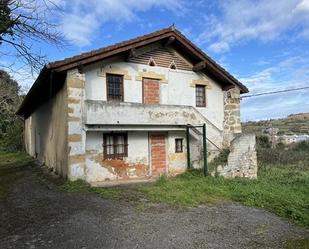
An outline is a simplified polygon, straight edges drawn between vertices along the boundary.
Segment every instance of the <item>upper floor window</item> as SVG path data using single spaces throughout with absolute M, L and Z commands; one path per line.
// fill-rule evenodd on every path
M 205 85 L 196 85 L 196 106 L 199 107 L 206 107 L 206 96 Z
M 107 100 L 110 100 L 123 101 L 123 76 L 121 75 L 107 74 L 106 76 L 107 94 Z

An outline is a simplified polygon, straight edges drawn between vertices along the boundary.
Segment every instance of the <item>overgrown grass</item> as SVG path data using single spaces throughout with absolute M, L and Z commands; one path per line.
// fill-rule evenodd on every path
M 142 187 L 138 189 L 146 194 L 152 201 L 169 203 L 173 205 L 194 206 L 220 200 L 230 200 L 240 202 L 248 206 L 262 208 L 270 211 L 304 225 L 309 226 L 309 172 L 293 170 L 275 167 L 266 168 L 260 169 L 257 181 L 242 178 L 236 179 L 224 179 L 220 177 L 203 177 L 202 172 L 198 171 L 193 171 L 185 173 L 172 179 L 161 178 L 153 187 Z
M 14 185 L 15 182 L 22 177 L 24 168 L 30 165 L 30 164 L 33 160 L 25 154 L 21 152 L 7 153 L 9 152 L 0 152 L 0 198 L 5 198 L 9 191 Z
M 300 144 L 287 150 L 258 147 L 259 162 L 258 179 L 254 180 L 241 178 L 233 179 L 225 179 L 221 177 L 204 177 L 202 171 L 196 170 L 192 170 L 173 178 L 161 177 L 155 184 L 146 186 L 139 186 L 127 188 L 93 188 L 86 184 L 80 181 L 74 182 L 66 182 L 64 188 L 70 191 L 89 192 L 96 193 L 103 197 L 117 198 L 122 199 L 134 195 L 142 195 L 154 202 L 161 202 L 176 206 L 196 206 L 202 204 L 206 204 L 225 201 L 235 201 L 251 207 L 263 208 L 280 216 L 285 217 L 295 222 L 309 227 L 309 149 L 308 144 Z M 227 159 L 228 150 L 219 156 L 212 164 L 214 167 L 219 164 L 225 163 Z
M 309 172 L 305 171 L 275 167 L 260 168 L 257 180 L 251 180 L 242 178 L 234 179 L 225 179 L 221 177 L 204 177 L 202 171 L 192 170 L 185 173 L 174 178 L 161 177 L 154 185 L 138 186 L 127 188 L 105 188 L 91 187 L 82 181 L 66 182 L 63 188 L 68 191 L 73 192 L 78 192 L 95 193 L 105 198 L 122 199 L 128 199 L 128 197 L 134 195 L 143 196 L 154 202 L 160 202 L 169 204 L 175 206 L 182 206 L 186 207 L 228 201 L 236 201 L 248 206 L 266 209 L 280 216 L 288 218 L 295 222 L 309 227 Z
M 173 178 L 161 177 L 155 184 L 149 185 L 141 185 L 126 187 L 111 187 L 107 188 L 91 187 L 87 184 L 81 181 L 67 181 L 60 187 L 66 191 L 72 192 L 95 193 L 102 197 L 106 198 L 130 200 L 137 200 L 141 197 L 146 198 L 154 202 L 161 202 L 176 206 L 194 206 L 225 201 L 236 201 L 248 206 L 266 209 L 280 216 L 288 218 L 295 222 L 309 227 L 309 171 L 307 165 L 309 157 L 307 156 L 305 162 L 305 167 L 299 165 L 297 161 L 292 164 L 267 164 L 264 162 L 259 168 L 258 175 L 258 179 L 252 180 L 242 178 L 234 179 L 224 179 L 221 177 L 204 177 L 202 171 L 192 170 Z M 0 197 L 4 197 L 12 186 L 12 184 L 22 176 L 23 168 L 27 166 L 31 159 L 22 153 L 0 153 Z M 302 152 L 306 157 L 308 154 Z

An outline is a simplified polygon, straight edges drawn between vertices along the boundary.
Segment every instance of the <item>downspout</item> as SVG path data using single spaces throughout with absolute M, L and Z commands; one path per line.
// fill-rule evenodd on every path
M 186 145 L 187 149 L 187 168 L 189 169 L 191 168 L 190 159 L 190 138 L 189 129 L 189 125 L 187 125 L 186 128 L 186 143 L 187 147 Z
M 204 167 L 204 176 L 207 176 L 208 174 L 207 156 L 207 144 L 206 139 L 207 141 L 206 134 L 206 123 L 204 123 L 203 126 L 203 151 Z

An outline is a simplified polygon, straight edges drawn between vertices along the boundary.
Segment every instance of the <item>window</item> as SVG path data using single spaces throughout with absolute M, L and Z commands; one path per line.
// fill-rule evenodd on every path
M 119 75 L 107 74 L 106 78 L 107 86 L 107 98 L 108 102 L 110 100 L 123 101 L 123 76 Z
M 127 147 L 128 147 L 127 140 L 127 134 L 125 133 L 105 133 L 103 137 L 103 139 L 104 159 L 120 159 L 122 160 L 123 158 L 128 156 Z
M 175 141 L 175 151 L 176 153 L 180 153 L 183 152 L 183 139 L 181 138 L 176 138 Z
M 199 107 L 206 107 L 206 103 L 205 86 L 203 85 L 196 85 L 196 106 Z

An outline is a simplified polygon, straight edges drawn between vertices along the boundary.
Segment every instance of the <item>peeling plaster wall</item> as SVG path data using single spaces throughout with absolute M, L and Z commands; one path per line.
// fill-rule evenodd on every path
M 184 131 L 169 131 L 168 134 L 167 152 L 168 156 L 168 160 L 167 160 L 169 164 L 168 169 L 168 173 L 172 175 L 184 172 L 187 168 L 187 156 L 186 149 L 187 151 L 186 142 L 186 136 Z M 183 140 L 183 152 L 181 153 L 176 153 L 175 150 L 175 139 L 177 138 L 182 138 Z
M 85 180 L 89 182 L 96 182 L 110 180 L 122 180 L 142 178 L 149 175 L 149 163 L 148 140 L 148 132 L 138 131 L 139 132 L 132 131 L 128 132 L 128 157 L 124 158 L 124 160 L 114 160 L 108 159 L 104 160 L 103 151 L 103 132 L 99 131 L 88 131 L 86 135 L 86 153 Z
M 66 176 L 67 174 L 67 115 L 61 115 L 67 112 L 67 104 L 66 85 L 64 85 L 62 89 L 51 99 L 38 108 L 34 113 L 25 120 L 25 146 L 27 153 L 37 158 L 39 162 L 51 168 L 61 175 Z

